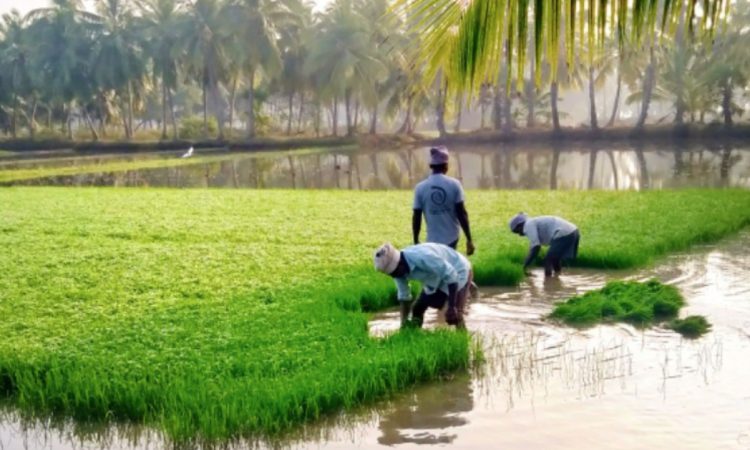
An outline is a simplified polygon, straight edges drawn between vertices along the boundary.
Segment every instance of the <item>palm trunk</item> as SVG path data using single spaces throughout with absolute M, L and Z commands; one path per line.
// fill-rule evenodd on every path
M 644 128 L 647 118 L 655 81 L 656 62 L 653 48 L 650 48 L 650 60 L 648 68 L 647 68 L 643 84 L 643 95 L 641 111 L 638 121 L 636 125 L 636 129 L 641 130 Z
M 438 76 L 439 87 L 438 88 L 438 97 L 436 111 L 437 112 L 436 125 L 439 132 L 440 138 L 445 138 L 447 135 L 447 131 L 445 125 L 445 111 L 447 99 L 447 81 L 443 84 L 443 77 L 441 72 Z
M 345 107 L 346 119 L 347 129 L 346 136 L 348 137 L 352 136 L 353 132 L 352 125 L 351 102 L 351 90 L 346 88 L 345 93 Z
M 179 139 L 179 131 L 177 126 L 176 115 L 174 109 L 173 98 L 172 94 L 171 89 L 167 89 L 167 93 L 172 124 L 173 130 L 173 139 L 175 140 Z
M 293 103 L 295 91 L 294 93 L 293 89 L 289 95 L 288 102 L 288 117 L 286 135 L 289 136 L 291 135 L 292 125 L 293 115 L 294 117 L 293 110 Z
M 13 105 L 12 126 L 12 136 L 15 140 L 17 138 L 17 134 L 18 112 L 18 96 L 16 92 L 14 91 Z
M 298 119 L 297 131 L 299 134 L 302 130 L 303 115 L 304 109 L 304 98 L 305 100 L 304 89 L 300 92 L 299 103 L 300 101 Z
M 526 128 L 533 128 L 535 125 L 535 116 L 536 94 L 536 89 L 533 81 L 529 81 L 530 87 L 527 88 L 527 113 Z M 533 77 L 533 71 L 532 74 Z
M 232 83 L 230 94 L 229 109 L 229 128 L 228 135 L 231 140 L 233 135 L 234 117 L 235 108 L 236 100 L 236 93 L 238 85 L 238 77 L 234 75 Z
M 608 157 L 610 160 L 611 168 L 613 175 L 614 182 L 616 191 L 619 190 L 619 176 L 613 154 L 611 150 L 609 150 L 605 153 L 607 153 Z
M 202 85 L 203 114 L 204 123 L 203 126 L 203 137 L 206 141 L 208 138 L 208 115 L 207 92 L 207 83 L 205 77 L 204 78 Z
M 357 132 L 359 125 L 360 107 L 360 103 L 358 98 L 355 102 L 354 115 L 353 128 L 355 133 Z
M 557 81 L 551 82 L 550 91 L 550 99 L 552 118 L 553 124 L 553 128 L 555 132 L 559 132 L 561 129 L 559 114 L 558 105 L 558 97 L 559 87 Z
M 725 81 L 722 91 L 722 111 L 724 119 L 724 123 L 726 127 L 730 127 L 733 125 L 733 121 L 731 108 L 732 98 L 732 88 L 731 83 Z
M 68 104 L 67 110 L 66 119 L 64 123 L 64 127 L 66 128 L 68 139 L 72 140 L 73 138 L 71 115 L 72 115 L 72 102 Z
M 609 122 L 606 125 L 607 128 L 613 126 L 616 120 L 618 112 L 622 87 L 623 82 L 621 73 L 618 70 L 618 77 L 617 86 L 613 109 Z
M 377 131 L 378 109 L 376 105 L 372 110 L 371 117 L 371 121 L 369 133 L 372 135 L 375 135 Z
M 85 107 L 82 110 L 85 121 L 90 130 L 92 134 L 92 138 L 95 142 L 99 140 L 99 136 L 89 114 Z
M 496 131 L 501 131 L 503 122 L 502 120 L 503 114 L 503 97 L 504 93 L 503 89 L 498 86 L 495 90 L 495 94 L 493 100 L 493 110 L 492 114 L 493 122 L 493 129 Z
M 594 68 L 590 66 L 589 71 L 589 91 L 590 113 L 590 122 L 592 130 L 598 130 L 598 123 L 596 105 L 596 95 L 594 79 Z
M 336 95 L 334 98 L 332 112 L 332 132 L 333 136 L 338 136 L 338 98 Z
M 161 140 L 168 140 L 167 123 L 167 108 L 168 106 L 166 81 L 164 76 L 162 76 L 162 133 Z
M 218 140 L 222 142 L 225 138 L 224 128 L 225 124 L 224 109 L 221 100 L 221 95 L 218 83 L 214 81 L 212 76 L 211 84 L 211 88 L 212 96 L 215 112 L 215 116 L 217 121 L 218 131 Z
M 412 96 L 410 93 L 407 100 L 407 106 L 406 115 L 403 124 L 397 132 L 399 134 L 407 133 L 410 127 L 411 119 L 412 100 Z
M 128 82 L 127 86 L 128 100 L 127 98 L 128 129 L 128 133 L 126 136 L 127 139 L 133 139 L 133 110 L 132 87 L 132 83 Z
M 32 100 L 32 105 L 30 113 L 28 118 L 29 122 L 28 126 L 31 139 L 35 139 L 35 135 L 37 126 L 36 119 L 36 115 L 38 107 L 38 101 L 35 97 Z
M 251 139 L 255 138 L 255 121 L 254 98 L 254 90 L 255 70 L 251 68 L 250 72 L 248 84 L 248 123 L 247 138 Z
M 504 134 L 509 134 L 513 132 L 514 121 L 512 115 L 512 98 L 511 100 L 512 93 L 509 95 L 506 94 L 506 97 L 503 102 L 503 111 L 504 119 L 503 123 L 502 128 Z

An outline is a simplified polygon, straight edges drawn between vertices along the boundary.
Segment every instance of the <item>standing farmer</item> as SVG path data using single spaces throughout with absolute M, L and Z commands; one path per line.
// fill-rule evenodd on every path
M 467 239 L 466 252 L 470 257 L 474 252 L 475 248 L 472 241 L 469 223 L 468 214 L 465 208 L 465 196 L 462 185 L 457 179 L 446 176 L 448 170 L 449 154 L 444 146 L 430 148 L 430 166 L 432 174 L 416 186 L 413 205 L 413 219 L 412 223 L 414 244 L 419 244 L 419 239 L 423 214 L 427 225 L 427 232 L 426 241 L 446 245 L 456 250 L 462 228 Z
M 512 232 L 529 239 L 529 252 L 524 262 L 524 272 L 537 256 L 542 245 L 550 246 L 544 259 L 545 276 L 550 277 L 554 268 L 556 275 L 562 271 L 562 259 L 571 260 L 577 258 L 580 236 L 577 226 L 559 217 L 553 216 L 540 216 L 532 218 L 522 212 L 510 219 L 510 228 Z
M 465 328 L 464 315 L 469 287 L 473 277 L 471 264 L 464 256 L 447 246 L 433 243 L 426 243 L 409 246 L 400 251 L 387 242 L 377 250 L 374 256 L 374 265 L 377 270 L 394 278 L 398 291 L 398 297 L 401 307 L 401 328 L 407 327 L 410 323 L 419 328 L 423 325 L 424 314 L 428 308 L 443 309 L 447 302 L 446 322 L 459 328 Z M 415 280 L 421 283 L 422 290 L 412 309 L 411 295 L 408 280 Z M 410 311 L 412 316 L 411 322 L 409 318 Z

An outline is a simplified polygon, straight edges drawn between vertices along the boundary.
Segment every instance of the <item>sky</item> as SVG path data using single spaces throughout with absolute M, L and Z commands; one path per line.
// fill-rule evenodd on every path
M 0 14 L 8 12 L 15 8 L 19 10 L 23 14 L 35 9 L 48 6 L 49 4 L 49 0 L 0 0 Z M 318 8 L 321 8 L 328 4 L 330 0 L 314 0 Z M 90 5 L 93 4 L 93 0 L 84 0 L 84 2 Z

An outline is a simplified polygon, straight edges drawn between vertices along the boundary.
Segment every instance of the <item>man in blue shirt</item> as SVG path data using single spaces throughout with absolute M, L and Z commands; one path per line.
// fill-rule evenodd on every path
M 466 252 L 469 257 L 474 253 L 475 249 L 471 236 L 468 214 L 465 208 L 465 196 L 462 185 L 457 179 L 447 176 L 449 157 L 447 149 L 442 146 L 430 148 L 430 167 L 433 174 L 416 185 L 413 206 L 413 219 L 412 223 L 414 244 L 418 244 L 423 215 L 427 226 L 426 241 L 443 244 L 456 250 L 460 235 L 462 228 L 467 239 Z
M 398 297 L 401 307 L 401 320 L 402 328 L 412 324 L 417 327 L 422 327 L 424 313 L 429 308 L 442 309 L 447 303 L 448 307 L 445 314 L 447 323 L 465 329 L 464 316 L 469 289 L 473 276 L 471 265 L 467 258 L 448 246 L 432 243 L 419 244 L 407 247 L 400 252 L 387 242 L 377 250 L 374 256 L 375 269 L 394 278 L 398 291 Z M 417 300 L 412 307 L 411 295 L 408 283 L 409 279 L 421 282 L 422 290 Z M 410 311 L 413 317 L 409 320 Z

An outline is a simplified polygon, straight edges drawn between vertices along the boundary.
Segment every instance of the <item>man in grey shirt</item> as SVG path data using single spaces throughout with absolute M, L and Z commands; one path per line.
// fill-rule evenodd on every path
M 443 146 L 430 148 L 430 166 L 432 174 L 416 186 L 413 207 L 413 229 L 414 245 L 418 244 L 423 214 L 427 225 L 427 242 L 444 244 L 456 250 L 462 228 L 467 239 L 466 250 L 467 255 L 473 255 L 475 248 L 472 241 L 467 211 L 465 207 L 465 196 L 462 185 L 457 179 L 447 176 L 449 157 L 447 149 Z
M 529 239 L 529 252 L 524 262 L 524 272 L 537 256 L 542 245 L 550 246 L 544 259 L 545 276 L 550 277 L 554 268 L 556 275 L 562 271 L 562 259 L 573 259 L 577 258 L 580 235 L 577 226 L 559 217 L 553 216 L 540 216 L 533 218 L 522 212 L 510 219 L 510 227 L 512 232 Z

